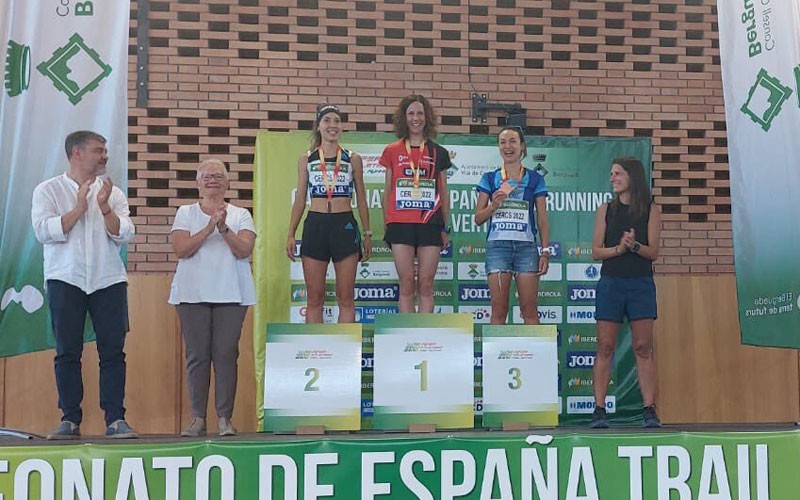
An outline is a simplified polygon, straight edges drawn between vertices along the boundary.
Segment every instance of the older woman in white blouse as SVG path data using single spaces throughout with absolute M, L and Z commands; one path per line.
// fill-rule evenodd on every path
M 229 185 L 226 166 L 221 160 L 209 159 L 200 163 L 196 178 L 201 199 L 196 203 L 179 207 L 172 227 L 171 238 L 174 251 L 179 260 L 172 284 L 169 303 L 176 305 L 185 344 L 189 391 L 193 415 L 192 423 L 181 434 L 192 437 L 206 435 L 206 416 L 212 362 L 215 370 L 215 403 L 221 436 L 235 435 L 237 431 L 231 423 L 237 383 L 238 346 L 243 322 L 248 306 L 255 304 L 255 290 L 249 260 L 256 236 L 253 220 L 248 210 L 225 202 L 224 197 Z

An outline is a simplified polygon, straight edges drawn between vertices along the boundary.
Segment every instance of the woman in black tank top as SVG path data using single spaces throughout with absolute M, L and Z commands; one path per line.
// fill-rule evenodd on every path
M 605 410 L 607 390 L 610 379 L 612 358 L 615 350 L 619 329 L 626 316 L 630 326 L 639 382 L 643 400 L 643 426 L 648 427 L 661 427 L 655 408 L 656 370 L 653 352 L 653 327 L 657 312 L 652 263 L 658 256 L 660 225 L 660 210 L 652 201 L 643 166 L 637 158 L 625 157 L 613 159 L 610 178 L 614 195 L 613 201 L 599 206 L 596 214 L 592 246 L 592 258 L 602 261 L 601 278 L 597 284 L 595 314 L 597 333 L 597 351 L 593 371 L 595 408 L 590 428 L 604 428 L 609 426 Z

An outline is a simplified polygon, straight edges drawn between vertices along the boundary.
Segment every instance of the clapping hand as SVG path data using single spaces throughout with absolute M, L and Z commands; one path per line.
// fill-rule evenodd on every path
M 93 182 L 92 180 L 88 180 L 79 187 L 77 194 L 77 199 L 76 208 L 78 208 L 81 214 L 85 213 L 88 209 L 88 195 L 91 185 Z M 98 202 L 99 200 L 99 193 L 98 195 Z
M 630 230 L 623 232 L 619 245 L 623 247 L 627 251 L 632 247 L 635 242 L 635 232 L 634 228 L 630 228 Z
M 227 227 L 226 221 L 227 217 L 227 211 L 224 205 L 218 209 L 213 218 L 217 219 L 216 220 L 216 225 L 217 229 L 220 233 L 224 233 Z

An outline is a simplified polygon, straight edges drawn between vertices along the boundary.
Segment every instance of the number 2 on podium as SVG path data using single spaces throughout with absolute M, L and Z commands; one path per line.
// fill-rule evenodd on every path
M 415 370 L 420 370 L 420 391 L 424 392 L 428 390 L 428 364 L 427 360 L 423 360 L 418 364 L 413 366 Z
M 309 392 L 319 391 L 319 387 L 315 385 L 319 378 L 320 374 L 319 369 L 315 368 L 309 368 L 305 370 L 305 376 L 309 376 L 311 377 L 305 386 L 304 391 Z

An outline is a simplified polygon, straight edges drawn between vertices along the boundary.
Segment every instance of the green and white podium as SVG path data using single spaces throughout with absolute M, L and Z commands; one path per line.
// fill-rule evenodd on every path
M 373 425 L 375 429 L 390 430 L 431 431 L 438 429 L 455 429 L 474 428 L 473 317 L 468 313 L 456 314 L 389 314 L 376 317 L 374 333 L 374 378 Z
M 264 431 L 281 432 L 316 433 L 332 430 L 360 430 L 362 329 L 360 324 L 268 324 L 267 329 L 264 392 Z
M 526 429 L 530 426 L 558 426 L 558 368 L 557 329 L 555 325 L 485 325 L 482 330 L 483 346 L 483 427 L 502 428 L 510 430 Z

